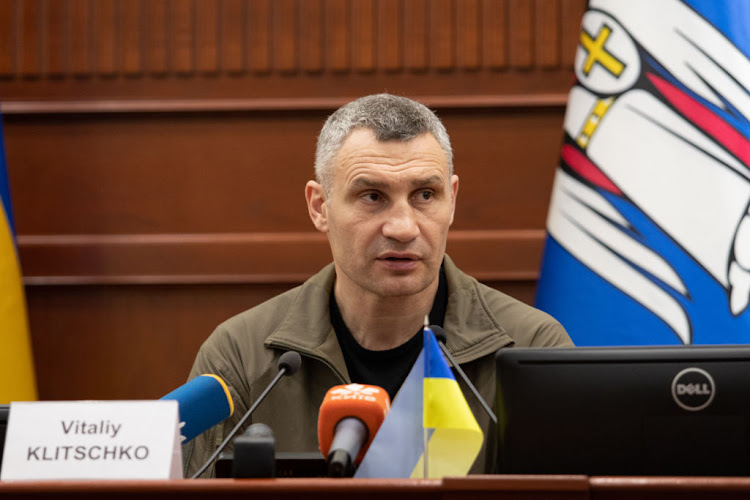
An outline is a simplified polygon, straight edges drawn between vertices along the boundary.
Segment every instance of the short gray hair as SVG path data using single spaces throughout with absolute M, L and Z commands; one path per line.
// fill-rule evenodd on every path
M 361 128 L 372 130 L 378 141 L 389 141 L 393 140 L 408 141 L 426 133 L 431 133 L 444 151 L 448 162 L 449 174 L 453 173 L 452 149 L 447 131 L 435 113 L 416 101 L 403 97 L 386 94 L 377 94 L 360 98 L 343 106 L 327 118 L 318 138 L 315 160 L 315 172 L 317 181 L 322 185 L 326 193 L 330 194 L 333 177 L 333 160 L 352 131 Z

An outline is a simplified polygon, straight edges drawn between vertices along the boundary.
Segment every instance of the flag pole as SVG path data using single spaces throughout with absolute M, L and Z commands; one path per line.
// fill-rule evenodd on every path
M 428 455 L 429 457 L 428 449 L 429 437 L 428 430 L 423 424 L 423 443 L 424 447 L 423 474 L 423 478 L 426 479 L 429 477 L 428 470 Z M 427 333 L 425 331 L 429 329 L 429 319 L 428 315 L 425 315 L 423 331 L 423 345 L 424 343 L 424 337 Z M 427 350 L 423 348 L 423 350 L 425 353 L 425 357 L 424 362 L 427 363 L 428 362 L 427 355 L 428 357 Z M 423 403 L 423 423 L 424 421 L 424 401 Z M 424 375 L 422 383 L 424 387 Z
M 429 477 L 428 470 L 428 429 L 423 427 L 424 450 L 423 471 L 423 476 L 425 480 Z

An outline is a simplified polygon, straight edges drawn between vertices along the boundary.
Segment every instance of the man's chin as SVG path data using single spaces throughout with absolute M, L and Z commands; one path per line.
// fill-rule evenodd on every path
M 375 293 L 381 297 L 386 298 L 406 298 L 417 295 L 427 289 L 433 281 L 422 279 L 418 279 L 413 276 L 398 276 L 396 277 L 391 277 L 387 279 L 379 280 L 373 288 Z

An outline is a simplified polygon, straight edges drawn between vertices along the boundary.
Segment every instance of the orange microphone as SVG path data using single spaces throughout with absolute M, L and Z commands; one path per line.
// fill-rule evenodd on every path
M 357 384 L 333 386 L 327 393 L 321 405 L 318 418 L 318 436 L 320 449 L 327 462 L 329 477 L 343 477 L 353 475 L 353 464 L 359 464 L 390 408 L 390 400 L 386 390 L 377 386 Z

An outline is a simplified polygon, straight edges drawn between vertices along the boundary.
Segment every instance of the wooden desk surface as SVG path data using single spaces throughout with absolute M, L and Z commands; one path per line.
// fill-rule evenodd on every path
M 722 498 L 750 498 L 750 478 L 648 477 L 524 476 L 492 475 L 438 480 L 378 479 L 272 479 L 238 480 L 233 479 L 152 481 L 41 481 L 0 483 L 0 497 L 10 499 L 49 498 L 53 499 L 84 498 L 122 499 L 132 496 L 140 499 L 204 499 L 250 497 L 256 499 L 319 499 L 331 500 L 355 497 L 359 500 L 379 499 L 404 500 L 468 499 L 472 500 L 499 499 L 603 500 L 688 498 L 692 500 Z

